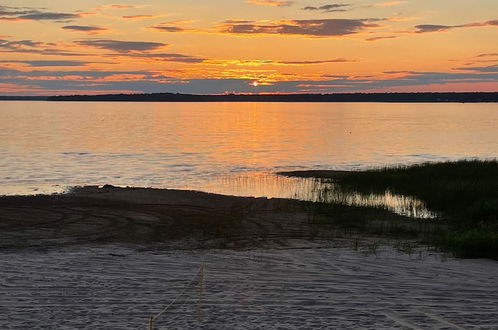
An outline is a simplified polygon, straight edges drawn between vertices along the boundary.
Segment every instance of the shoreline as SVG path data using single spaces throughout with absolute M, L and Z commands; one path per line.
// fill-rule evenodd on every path
M 39 327 L 106 328 L 135 329 L 146 326 L 149 318 L 168 306 L 165 315 L 154 321 L 155 326 L 182 329 L 212 328 L 221 329 L 261 327 L 312 328 L 362 328 L 374 326 L 388 329 L 411 328 L 470 327 L 490 327 L 498 321 L 494 308 L 498 299 L 496 288 L 498 262 L 484 259 L 459 259 L 422 243 L 412 231 L 431 230 L 431 222 L 440 229 L 440 223 L 414 220 L 377 209 L 305 202 L 294 200 L 228 196 L 192 191 L 143 188 L 121 188 L 108 185 L 78 187 L 65 194 L 0 197 L 0 276 L 6 312 L 0 315 L 0 326 L 30 328 Z
M 305 215 L 297 201 L 274 199 L 226 196 L 193 191 L 140 188 L 128 188 L 87 186 L 76 188 L 65 194 L 25 196 L 10 196 L 0 197 L 0 250 L 21 249 L 36 247 L 47 248 L 75 245 L 118 243 L 145 245 L 163 244 L 166 249 L 231 247 L 264 246 L 266 239 L 273 242 L 272 235 L 281 240 L 306 237 L 306 226 Z M 283 229 L 280 222 L 287 223 L 287 227 Z M 261 245 L 256 241 L 260 235 Z M 276 213 L 275 210 L 290 210 Z
M 468 103 L 498 103 L 498 92 L 409 92 L 407 93 L 397 92 L 391 93 L 341 93 L 319 94 L 205 94 L 207 95 L 198 94 L 160 93 L 142 94 L 117 94 L 83 95 L 31 96 L 0 96 L 0 100 L 39 100 L 51 101 L 120 102 L 280 102 L 287 103 L 317 102 L 334 103 L 340 102 L 355 103 Z
M 313 247 L 328 246 L 335 244 L 357 244 L 381 238 L 364 230 L 354 233 L 349 226 L 361 222 L 367 217 L 373 220 L 371 226 L 375 229 L 381 222 L 396 222 L 400 226 L 412 226 L 416 221 L 381 209 L 365 208 L 331 204 L 326 206 L 333 211 L 330 215 L 322 212 L 323 204 L 289 199 L 227 196 L 195 191 L 142 188 L 128 188 L 87 186 L 75 188 L 65 194 L 25 196 L 0 196 L 0 250 L 14 250 L 36 248 L 56 248 L 65 246 L 119 243 L 146 246 L 157 245 L 166 250 L 185 249 L 203 249 L 222 248 L 235 249 Z M 330 226 L 320 223 L 338 223 Z
M 49 246 L 83 244 L 90 242 L 149 244 L 158 243 L 169 245 L 171 249 L 184 247 L 199 248 L 251 248 L 275 246 L 292 247 L 294 241 L 313 243 L 318 240 L 326 243 L 338 238 L 384 239 L 389 238 L 414 240 L 464 258 L 498 258 L 498 234 L 496 229 L 498 160 L 463 160 L 455 162 L 429 163 L 359 171 L 297 171 L 276 173 L 282 175 L 331 179 L 331 187 L 316 187 L 316 198 L 305 201 L 290 199 L 227 196 L 193 191 L 144 188 L 120 188 L 108 185 L 73 188 L 69 193 L 61 195 L 0 198 L 0 244 L 0 248 L 20 248 L 41 245 Z M 396 211 L 392 206 L 395 196 L 404 210 Z M 420 212 L 428 216 L 416 216 Z

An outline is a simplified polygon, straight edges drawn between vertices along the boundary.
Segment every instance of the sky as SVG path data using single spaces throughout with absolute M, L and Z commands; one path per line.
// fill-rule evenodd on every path
M 498 0 L 346 0 L 339 2 L 311 0 L 151 0 L 143 2 L 128 0 L 117 2 L 93 0 L 0 0 L 0 95 L 44 95 L 171 92 L 203 94 L 244 93 L 316 93 L 371 92 L 468 91 L 498 91 Z

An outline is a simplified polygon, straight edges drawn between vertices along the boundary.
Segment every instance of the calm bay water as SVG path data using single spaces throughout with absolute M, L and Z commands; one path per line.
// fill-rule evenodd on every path
M 293 197 L 311 189 L 309 180 L 277 178 L 270 173 L 280 170 L 307 169 L 360 169 L 375 166 L 454 159 L 469 157 L 493 158 L 498 156 L 498 104 L 429 104 L 295 103 L 83 103 L 4 101 L 0 103 L 0 194 L 24 194 L 55 192 L 70 186 L 111 184 L 115 185 L 191 189 L 229 194 L 242 195 Z

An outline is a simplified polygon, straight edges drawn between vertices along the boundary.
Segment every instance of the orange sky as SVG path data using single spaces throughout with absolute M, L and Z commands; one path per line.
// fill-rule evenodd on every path
M 154 0 L 146 2 L 124 1 L 120 3 L 92 0 L 61 1 L 57 0 L 10 0 L 0 4 L 0 95 L 34 95 L 145 92 L 219 93 L 232 92 L 299 92 L 322 93 L 367 91 L 498 91 L 498 0 L 464 0 L 350 1 L 339 2 L 264 0 Z

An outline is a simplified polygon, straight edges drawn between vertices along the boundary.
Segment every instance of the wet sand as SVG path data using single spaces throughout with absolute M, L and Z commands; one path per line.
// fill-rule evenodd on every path
M 184 191 L 104 187 L 85 187 L 62 196 L 0 197 L 0 328 L 5 329 L 145 329 L 149 318 L 180 295 L 184 293 L 155 323 L 157 329 L 405 329 L 495 329 L 498 322 L 498 262 L 489 260 L 459 260 L 418 247 L 403 253 L 385 245 L 351 244 L 351 238 L 330 233 L 317 235 L 310 218 L 309 204 L 290 200 L 234 197 Z M 198 278 L 194 277 L 203 262 L 207 267 L 200 309 L 203 318 L 198 317 L 199 297 Z
M 23 249 L 57 248 L 61 246 L 115 243 L 132 244 L 162 244 L 162 249 L 230 248 L 256 248 L 270 245 L 287 246 L 286 241 L 300 240 L 308 241 L 313 232 L 309 220 L 309 212 L 303 203 L 292 200 L 236 197 L 188 191 L 134 188 L 120 188 L 108 186 L 103 188 L 93 187 L 78 188 L 67 194 L 44 196 L 0 197 L 0 250 Z

